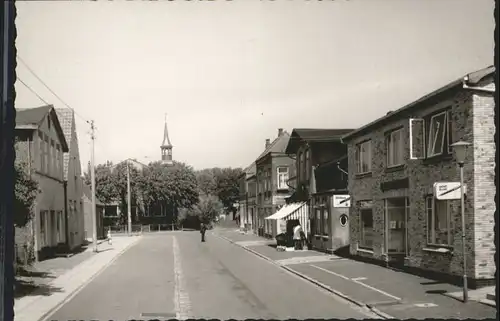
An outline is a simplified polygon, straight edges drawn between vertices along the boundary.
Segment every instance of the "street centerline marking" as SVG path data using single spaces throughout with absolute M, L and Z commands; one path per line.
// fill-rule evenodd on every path
M 313 265 L 311 265 L 311 266 L 328 273 L 335 275 L 344 279 L 352 281 L 357 284 L 359 284 L 374 291 L 378 292 L 384 295 L 392 298 L 396 300 L 401 301 L 402 299 L 398 297 L 392 295 L 386 292 L 371 286 L 363 283 L 355 279 L 352 279 L 345 276 L 326 269 Z
M 186 289 L 181 262 L 180 249 L 177 241 L 176 236 L 172 236 L 173 238 L 172 244 L 173 248 L 174 268 L 175 285 L 174 296 L 174 302 L 176 313 L 176 319 L 181 320 L 185 320 L 191 318 L 191 304 L 190 300 L 189 295 Z

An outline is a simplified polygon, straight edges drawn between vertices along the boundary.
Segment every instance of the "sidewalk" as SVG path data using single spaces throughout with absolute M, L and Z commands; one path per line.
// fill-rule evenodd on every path
M 87 249 L 82 257 L 84 260 L 77 265 L 63 273 L 56 273 L 52 280 L 43 287 L 23 297 L 15 299 L 14 307 L 15 317 L 15 321 L 35 321 L 42 320 L 72 297 L 73 294 L 84 286 L 121 254 L 140 239 L 140 235 L 131 237 L 114 237 L 111 246 L 106 241 L 98 245 L 99 253 L 92 253 L 92 247 Z
M 264 239 L 257 236 L 247 237 L 255 243 L 245 245 L 244 235 L 229 231 L 225 231 L 221 236 L 255 254 L 265 258 L 282 267 L 356 304 L 370 308 L 384 316 L 402 319 L 413 318 L 417 319 L 432 318 L 450 318 L 461 319 L 470 318 L 474 319 L 491 318 L 495 319 L 497 308 L 474 301 L 482 297 L 481 292 L 489 291 L 484 289 L 469 291 L 470 302 L 464 304 L 459 299 L 451 297 L 457 292 L 461 294 L 461 288 L 447 284 L 378 266 L 315 251 L 278 252 L 275 248 L 269 245 L 255 242 L 254 238 Z

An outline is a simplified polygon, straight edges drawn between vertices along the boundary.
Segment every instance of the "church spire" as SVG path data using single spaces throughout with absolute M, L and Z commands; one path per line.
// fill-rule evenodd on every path
M 168 134 L 167 124 L 167 120 L 166 118 L 167 114 L 165 114 L 164 135 L 162 145 L 160 146 L 161 150 L 161 156 L 162 162 L 168 165 L 172 165 L 172 149 L 173 147 L 170 141 Z

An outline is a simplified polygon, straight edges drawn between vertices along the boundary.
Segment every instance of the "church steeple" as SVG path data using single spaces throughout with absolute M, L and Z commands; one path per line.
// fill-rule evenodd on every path
M 173 162 L 172 157 L 172 150 L 173 146 L 170 141 L 168 134 L 166 114 L 165 114 L 164 135 L 162 145 L 160 146 L 161 150 L 161 159 L 163 163 L 168 165 L 172 165 Z

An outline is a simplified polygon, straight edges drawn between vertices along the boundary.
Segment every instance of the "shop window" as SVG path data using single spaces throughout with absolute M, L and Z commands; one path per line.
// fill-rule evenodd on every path
M 403 152 L 404 147 L 403 142 L 403 129 L 399 129 L 393 131 L 387 135 L 386 142 L 387 163 L 387 167 L 394 167 L 400 165 L 402 165 L 404 161 Z
M 364 203 L 360 202 L 359 212 L 360 214 L 360 238 L 359 247 L 369 249 L 373 249 L 374 234 L 373 213 L 373 209 L 371 203 Z
M 409 211 L 409 200 L 405 197 L 400 198 L 385 199 L 385 215 L 387 239 L 387 248 L 389 253 L 407 253 L 407 242 L 406 223 Z
M 357 172 L 358 174 L 362 174 L 371 172 L 371 150 L 372 148 L 370 139 L 357 145 L 356 148 L 356 154 Z
M 450 207 L 451 203 L 446 200 L 437 200 L 432 195 L 426 198 L 427 218 L 427 232 L 428 244 L 435 245 L 439 245 L 452 246 L 454 239 L 454 230 Z

